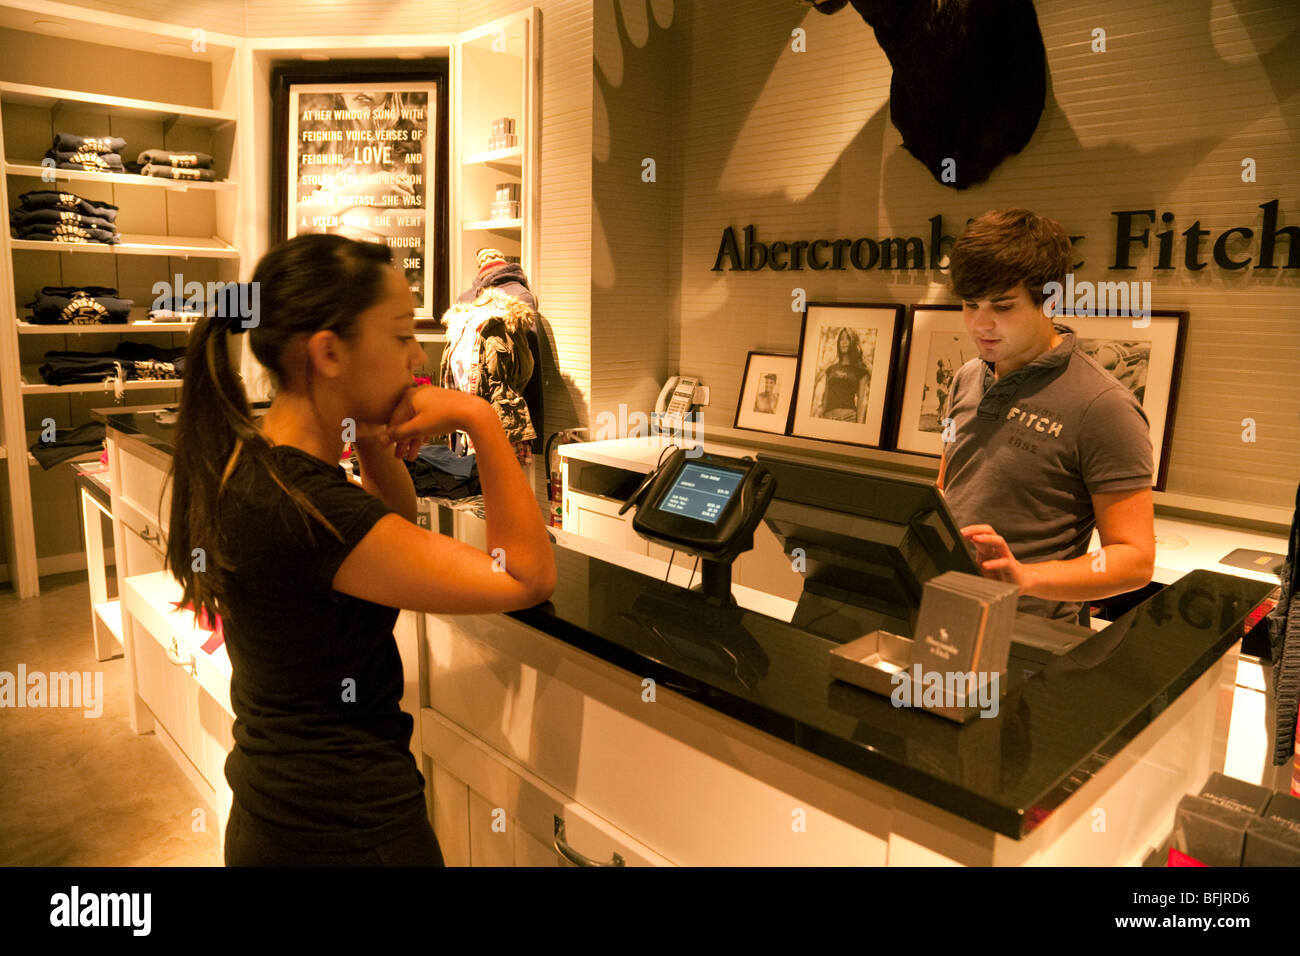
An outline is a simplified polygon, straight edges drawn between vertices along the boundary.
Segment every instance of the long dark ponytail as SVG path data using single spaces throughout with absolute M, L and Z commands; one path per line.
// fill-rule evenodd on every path
M 227 333 L 244 321 L 254 357 L 268 370 L 277 389 L 286 379 L 285 352 L 294 337 L 329 329 L 348 342 L 357 335 L 357 316 L 379 300 L 383 282 L 383 268 L 392 262 L 387 245 L 355 241 L 337 235 L 309 234 L 292 239 L 268 251 L 257 264 L 247 298 L 257 305 L 252 316 L 235 314 L 230 297 L 217 315 L 199 320 L 188 345 L 171 473 L 172 492 L 166 566 L 182 585 L 183 598 L 202 619 L 219 613 L 229 594 L 230 574 L 235 570 L 221 537 L 221 506 L 227 483 L 241 457 L 265 469 L 305 516 L 310 516 L 337 537 L 338 533 L 306 496 L 282 478 L 271 452 L 271 445 L 254 422 L 242 381 L 230 361 Z

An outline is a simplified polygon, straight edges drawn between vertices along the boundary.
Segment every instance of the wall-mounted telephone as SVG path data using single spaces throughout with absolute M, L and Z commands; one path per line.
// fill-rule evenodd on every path
M 674 376 L 669 378 L 658 397 L 656 404 L 656 413 L 660 415 L 687 415 L 696 409 L 701 402 L 696 399 L 697 390 L 701 388 L 699 379 L 685 376 Z

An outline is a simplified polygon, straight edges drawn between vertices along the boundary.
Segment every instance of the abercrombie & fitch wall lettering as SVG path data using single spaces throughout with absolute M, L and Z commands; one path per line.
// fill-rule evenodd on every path
M 1109 270 L 1136 270 L 1135 260 L 1145 250 L 1155 250 L 1155 271 L 1167 271 L 1180 268 L 1196 271 L 1208 266 L 1207 254 L 1220 269 L 1300 269 L 1300 226 L 1278 226 L 1279 201 L 1274 199 L 1259 205 L 1264 214 L 1258 237 L 1250 226 L 1233 226 L 1216 234 L 1201 227 L 1199 218 L 1180 231 L 1172 211 L 1157 212 L 1155 208 L 1114 211 L 1115 227 Z M 942 215 L 931 216 L 929 242 L 922 237 L 858 238 L 760 241 L 755 225 L 745 225 L 740 236 L 732 225 L 724 230 L 712 271 L 779 271 L 904 270 L 943 269 L 954 237 L 943 233 Z M 1279 266 L 1278 239 L 1287 239 L 1285 263 Z M 1085 236 L 1070 236 L 1077 251 Z M 1078 260 L 1073 268 L 1082 268 L 1085 260 Z

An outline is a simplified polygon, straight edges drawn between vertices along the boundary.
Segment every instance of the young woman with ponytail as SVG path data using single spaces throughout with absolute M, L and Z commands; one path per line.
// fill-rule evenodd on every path
M 220 614 L 233 671 L 234 745 L 224 768 L 234 796 L 225 844 L 226 865 L 441 865 L 442 857 L 426 814 L 422 777 L 409 750 L 413 719 L 399 708 L 404 676 L 392 630 L 400 608 L 433 613 L 485 613 L 530 607 L 548 598 L 556 583 L 554 562 L 540 509 L 490 404 L 473 395 L 410 383 L 424 356 L 415 339 L 411 294 L 384 246 L 313 233 L 293 239 L 267 252 L 253 273 L 255 316 L 226 315 L 202 320 L 191 335 L 177 429 L 167 563 L 197 614 Z M 413 459 L 424 440 L 463 429 L 473 439 L 485 502 L 487 551 L 501 549 L 506 561 L 416 525 L 416 495 L 402 459 Z M 270 372 L 276 391 L 266 416 L 256 422 L 229 356 L 229 333 L 249 334 L 252 352 Z M 339 463 L 348 430 L 353 429 L 363 483 L 350 482 Z

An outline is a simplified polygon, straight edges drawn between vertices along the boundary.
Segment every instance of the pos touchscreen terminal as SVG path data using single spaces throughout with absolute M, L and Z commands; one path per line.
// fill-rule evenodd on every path
M 763 516 L 777 485 L 768 468 L 750 458 L 734 458 L 676 448 L 665 463 L 649 475 L 621 508 L 620 515 L 637 506 L 632 525 L 638 536 L 700 558 L 703 564 L 702 588 L 706 597 L 723 604 L 734 604 L 730 591 L 730 565 L 738 555 L 753 548 L 753 531 Z

